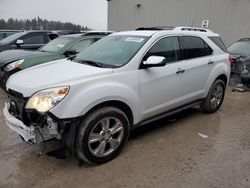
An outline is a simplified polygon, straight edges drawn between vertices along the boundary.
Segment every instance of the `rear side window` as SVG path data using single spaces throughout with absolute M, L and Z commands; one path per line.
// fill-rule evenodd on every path
M 221 39 L 220 37 L 207 37 L 214 42 L 219 48 L 225 52 L 227 52 L 228 51 L 225 45 Z
M 181 59 L 180 56 L 180 49 L 178 37 L 167 37 L 162 39 L 161 39 L 154 44 L 153 46 L 147 53 L 143 60 L 145 60 L 150 56 L 161 56 L 165 57 L 165 58 L 168 63 L 177 61 Z
M 187 36 L 182 36 L 180 37 L 180 41 L 183 51 L 184 55 L 184 59 L 189 59 L 206 56 L 211 55 L 213 52 L 211 48 L 200 38 L 199 37 Z

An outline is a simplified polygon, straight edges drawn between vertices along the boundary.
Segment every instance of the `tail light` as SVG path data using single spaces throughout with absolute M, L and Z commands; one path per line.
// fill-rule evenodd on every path
M 230 65 L 233 64 L 234 60 L 233 56 L 229 54 L 228 62 Z

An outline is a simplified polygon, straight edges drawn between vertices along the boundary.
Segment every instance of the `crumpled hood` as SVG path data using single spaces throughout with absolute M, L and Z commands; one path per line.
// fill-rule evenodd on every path
M 22 93 L 25 97 L 29 97 L 37 91 L 53 87 L 62 86 L 70 86 L 76 82 L 83 81 L 92 77 L 103 76 L 103 75 L 112 74 L 113 69 L 106 68 L 102 68 L 86 65 L 70 61 L 71 60 L 62 59 L 64 60 L 59 60 L 47 63 L 30 68 L 19 72 L 11 76 L 8 80 L 6 85 L 7 89 L 11 89 Z
M 0 66 L 2 66 L 9 63 L 10 62 L 21 59 L 28 57 L 41 56 L 45 56 L 51 54 L 49 53 L 39 51 L 35 51 L 21 50 L 7 50 L 0 53 Z

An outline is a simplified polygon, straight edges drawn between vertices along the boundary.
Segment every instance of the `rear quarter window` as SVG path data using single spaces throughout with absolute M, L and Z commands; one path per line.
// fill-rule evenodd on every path
M 228 51 L 224 43 L 220 37 L 207 37 L 215 44 L 222 50 L 225 52 L 229 52 Z

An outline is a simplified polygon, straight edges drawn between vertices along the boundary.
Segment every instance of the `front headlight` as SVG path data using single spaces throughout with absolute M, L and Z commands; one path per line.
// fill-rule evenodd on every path
M 62 101 L 65 96 L 69 93 L 69 87 L 67 86 L 63 87 L 61 87 L 48 89 L 40 91 L 34 94 L 28 101 L 25 107 L 27 109 L 34 109 L 38 111 L 39 112 L 47 112 L 61 101 Z
M 20 59 L 22 60 L 18 60 L 13 62 L 9 64 L 5 67 L 4 71 L 10 71 L 19 67 L 21 67 L 19 66 L 23 63 L 24 59 Z

